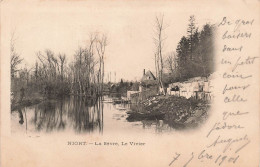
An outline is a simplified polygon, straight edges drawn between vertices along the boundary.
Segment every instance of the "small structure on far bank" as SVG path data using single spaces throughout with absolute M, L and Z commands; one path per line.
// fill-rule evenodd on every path
M 140 101 L 148 98 L 157 94 L 158 92 L 158 88 L 157 81 L 155 77 L 151 71 L 149 70 L 146 72 L 144 68 L 142 79 L 141 77 L 139 89 L 138 91 L 127 91 L 127 99 L 131 100 L 132 103 L 136 103 Z
M 145 73 L 145 68 L 143 72 L 143 78 L 142 76 L 141 82 L 147 82 L 152 81 L 156 81 L 156 79 L 152 72 L 149 70 L 146 72 Z
M 213 82 L 215 74 L 214 73 L 207 77 L 197 77 L 191 78 L 186 81 L 182 82 L 177 82 L 169 84 L 168 88 L 167 89 L 167 94 L 169 95 L 183 97 L 187 98 L 187 99 L 192 97 L 196 99 L 210 100 L 213 99 Z M 140 81 L 139 91 L 127 91 L 127 99 L 132 101 L 130 102 L 134 103 L 137 103 L 150 97 L 158 95 L 159 90 L 158 83 L 158 82 L 152 72 L 148 70 L 146 73 L 144 69 L 143 76 Z
M 169 83 L 169 87 L 167 89 L 167 93 L 168 95 L 181 96 L 187 98 L 193 97 L 196 99 L 211 100 L 213 97 L 213 81 L 214 77 L 212 76 L 215 74 L 212 74 L 208 77 L 197 77 L 191 78 L 188 80 L 184 82 L 178 82 L 170 84 Z

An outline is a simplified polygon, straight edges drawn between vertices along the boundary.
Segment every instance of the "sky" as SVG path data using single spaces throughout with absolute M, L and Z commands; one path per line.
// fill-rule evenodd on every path
M 164 15 L 165 24 L 167 27 L 164 32 L 166 37 L 165 43 L 165 47 L 163 51 L 164 55 L 172 51 L 175 51 L 180 38 L 186 34 L 189 16 L 195 14 L 197 26 L 199 27 L 208 22 L 214 23 L 213 18 L 210 13 L 211 6 L 200 8 L 200 11 L 196 10 L 196 6 L 192 7 L 188 3 L 184 4 L 179 1 L 162 1 L 165 3 L 160 3 L 156 1 L 73 1 L 56 1 L 52 2 L 42 1 L 35 1 L 37 2 L 19 3 L 18 5 L 6 4 L 2 11 L 1 20 L 6 20 L 2 26 L 2 32 L 6 33 L 6 39 L 10 39 L 10 34 L 14 32 L 16 41 L 15 42 L 16 50 L 20 54 L 27 66 L 32 66 L 35 62 L 37 58 L 34 53 L 47 49 L 51 49 L 55 54 L 64 53 L 67 55 L 68 61 L 71 61 L 76 50 L 80 46 L 87 46 L 89 35 L 94 32 L 105 33 L 108 38 L 108 43 L 105 55 L 105 73 L 112 72 L 112 81 L 118 81 L 122 78 L 125 80 L 138 80 L 142 77 L 143 69 L 154 71 L 154 54 L 155 48 L 153 40 L 154 32 L 154 24 L 156 16 Z M 188 11 L 184 11 L 186 4 Z

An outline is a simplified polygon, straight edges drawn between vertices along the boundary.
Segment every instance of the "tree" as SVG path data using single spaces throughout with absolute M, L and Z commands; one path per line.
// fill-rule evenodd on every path
M 104 79 L 104 59 L 105 51 L 107 44 L 107 36 L 103 34 L 102 37 L 98 37 L 96 41 L 96 47 L 99 58 L 99 81 L 101 82 L 100 87 L 101 96 L 102 96 Z
M 202 56 L 202 61 L 206 64 L 206 68 L 205 73 L 208 74 L 213 72 L 214 70 L 214 51 L 214 33 L 215 29 L 213 25 L 207 24 L 205 24 L 201 32 L 200 39 L 200 43 L 201 49 L 203 46 Z
M 189 42 L 189 48 L 190 60 L 194 59 L 193 58 L 193 52 L 195 45 L 196 42 L 198 42 L 198 28 L 195 27 L 195 17 L 193 14 L 191 17 L 190 15 L 189 23 L 187 31 Z
M 199 44 L 199 35 L 198 29 L 195 24 L 195 17 L 193 14 L 191 17 L 190 15 L 189 22 L 187 32 L 187 38 L 189 42 L 189 46 L 188 50 L 189 58 L 187 61 L 188 67 L 190 68 L 187 68 L 189 76 L 190 77 L 196 76 L 195 75 L 196 71 L 196 67 L 193 62 L 197 55 L 196 55 L 195 51 Z
M 172 52 L 168 53 L 168 54 L 165 61 L 166 65 L 166 67 L 168 68 L 168 72 L 169 70 L 171 74 L 172 72 L 172 74 L 176 72 L 177 68 L 177 59 L 176 54 L 175 52 Z
M 188 67 L 189 69 L 188 62 L 189 58 L 188 55 L 189 43 L 188 39 L 184 36 L 183 36 L 177 46 L 176 53 L 177 51 L 177 56 L 178 68 L 179 78 L 186 78 L 188 74 Z
M 11 78 L 14 78 L 15 77 L 15 73 L 19 71 L 17 68 L 17 67 L 23 60 L 17 52 L 15 48 L 15 44 L 14 33 L 12 33 L 10 45 L 10 55 L 11 59 L 10 63 L 11 69 Z
M 60 63 L 60 71 L 61 81 L 63 81 L 64 77 L 64 68 L 66 57 L 66 55 L 64 54 L 59 54 L 59 56 L 58 56 L 60 61 L 59 65 Z
M 197 44 L 194 50 L 194 55 L 195 53 L 196 57 L 193 61 L 192 60 L 193 66 L 196 70 L 193 71 L 197 72 L 193 75 L 196 76 L 198 76 L 202 74 L 203 76 L 207 76 L 209 74 L 213 72 L 214 68 L 214 42 L 213 35 L 214 27 L 208 24 L 204 24 L 203 28 L 199 34 L 200 34 L 200 38 L 198 46 Z
M 162 14 L 159 18 L 159 16 L 156 16 L 155 23 L 155 31 L 154 35 L 155 35 L 153 39 L 154 39 L 155 47 L 155 66 L 157 75 L 158 83 L 159 87 L 162 88 L 164 96 L 166 94 L 163 83 L 163 71 L 164 67 L 163 60 L 163 56 L 164 42 L 166 38 L 164 36 L 164 31 L 166 27 L 164 24 L 164 17 Z
M 176 47 L 177 59 L 177 66 L 179 77 L 180 80 L 184 80 L 190 78 L 198 76 L 206 76 L 214 71 L 213 66 L 214 68 L 214 36 L 213 38 L 214 31 L 213 33 L 214 29 L 210 24 L 205 24 L 200 32 L 198 29 L 195 25 L 195 18 L 194 16 L 190 16 L 189 23 L 187 31 L 187 37 L 183 36 L 179 42 L 177 48 Z

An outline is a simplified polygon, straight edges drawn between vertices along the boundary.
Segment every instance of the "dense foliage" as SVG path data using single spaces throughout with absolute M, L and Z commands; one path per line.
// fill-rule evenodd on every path
M 177 46 L 176 51 L 169 54 L 166 59 L 166 64 L 170 73 L 170 81 L 166 78 L 167 82 L 181 81 L 185 80 L 189 78 L 200 76 L 207 76 L 213 72 L 214 72 L 214 33 L 215 29 L 213 25 L 208 24 L 208 23 L 203 26 L 201 30 L 198 29 L 195 24 L 195 17 L 190 15 L 189 24 L 187 30 L 187 36 L 183 36 L 180 40 Z

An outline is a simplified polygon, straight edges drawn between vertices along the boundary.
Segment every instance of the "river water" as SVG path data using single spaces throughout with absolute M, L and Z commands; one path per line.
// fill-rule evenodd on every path
M 130 104 L 115 104 L 111 103 L 112 99 L 105 97 L 104 101 L 99 101 L 95 103 L 94 102 L 83 97 L 73 96 L 62 98 L 62 99 L 45 102 L 18 110 L 12 112 L 11 117 L 11 128 L 12 134 L 25 134 L 29 136 L 32 135 L 40 136 L 46 134 L 55 135 L 64 133 L 73 135 L 100 134 L 104 134 L 108 135 L 111 133 L 146 133 L 150 134 L 171 133 L 172 129 L 166 124 L 164 124 L 162 120 L 152 121 L 145 121 L 131 122 L 127 121 L 127 111 L 131 110 Z

